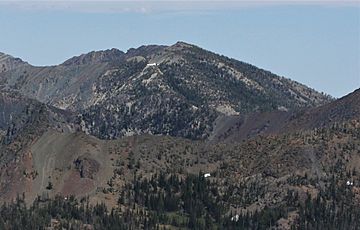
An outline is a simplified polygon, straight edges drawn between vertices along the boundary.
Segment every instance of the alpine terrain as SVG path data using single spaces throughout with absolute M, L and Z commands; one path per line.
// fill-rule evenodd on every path
M 6 54 L 0 53 L 0 203 L 0 229 L 360 229 L 360 89 L 338 100 L 299 83 L 246 63 L 223 56 L 184 42 L 178 42 L 170 46 L 149 45 L 130 49 L 126 52 L 115 49 L 92 52 L 71 58 L 56 66 L 37 67 Z

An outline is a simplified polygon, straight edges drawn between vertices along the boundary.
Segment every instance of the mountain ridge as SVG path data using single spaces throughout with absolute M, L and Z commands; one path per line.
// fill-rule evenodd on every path
M 126 135 L 146 133 L 155 134 L 165 134 L 198 139 L 204 139 L 210 135 L 216 117 L 220 115 L 231 115 L 274 110 L 290 110 L 321 105 L 331 101 L 331 97 L 319 93 L 297 82 L 276 75 L 251 65 L 210 52 L 194 45 L 182 42 L 169 46 L 159 46 L 155 45 L 141 46 L 136 49 L 130 49 L 125 53 L 116 49 L 101 51 L 95 51 L 72 58 L 59 65 L 46 67 L 21 66 L 0 74 L 0 89 L 9 90 L 14 90 L 25 96 L 61 109 L 69 110 L 79 114 L 79 122 L 83 123 L 84 131 L 101 138 L 112 139 Z

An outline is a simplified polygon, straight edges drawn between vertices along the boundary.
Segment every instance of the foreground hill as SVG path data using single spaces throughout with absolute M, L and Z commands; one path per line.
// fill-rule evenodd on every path
M 99 227 L 121 222 L 124 229 L 133 228 L 141 229 L 182 227 L 193 229 L 242 229 L 292 229 L 328 229 L 332 226 L 340 226 L 344 229 L 355 229 L 358 225 L 360 192 L 358 187 L 360 183 L 360 148 L 360 114 L 353 112 L 358 110 L 357 97 L 359 90 L 324 107 L 302 111 L 290 121 L 299 124 L 315 111 L 318 117 L 327 117 L 330 112 L 334 122 L 321 124 L 318 128 L 293 126 L 291 132 L 257 136 L 237 142 L 224 142 L 212 143 L 167 136 L 140 135 L 113 140 L 102 140 L 84 133 L 56 128 L 58 123 L 45 119 L 52 107 L 44 109 L 27 122 L 11 143 L 2 142 L 0 150 L 6 149 L 6 155 L 2 155 L 1 162 L 7 162 L 1 166 L 0 198 L 5 201 L 24 193 L 26 202 L 30 203 L 36 199 L 34 208 L 27 211 L 31 220 L 31 210 L 47 210 L 56 221 L 77 226 L 88 224 Z M 101 216 L 94 219 L 82 218 L 85 207 L 90 207 L 85 203 L 96 204 L 103 201 L 107 208 L 114 208 L 112 215 Z M 82 203 L 73 200 L 68 203 L 67 198 L 59 197 L 51 199 L 57 195 L 66 196 L 75 195 Z M 77 210 L 72 218 L 66 215 L 65 207 Z M 92 215 L 99 215 L 99 210 L 105 211 L 105 206 L 97 207 Z M 119 218 L 111 222 L 97 222 L 103 218 Z M 44 226 L 49 226 L 50 222 L 44 217 Z M 4 224 L 10 224 L 11 220 L 3 219 Z M 210 177 L 204 177 L 204 173 L 210 173 Z M 20 144 L 22 148 L 12 148 Z M 59 211 L 50 211 L 51 207 Z M 14 158 L 4 158 L 10 155 Z
M 12 63 L 10 68 L 5 68 L 0 75 L 0 89 L 16 91 L 22 95 L 52 106 L 78 113 L 79 123 L 82 123 L 83 130 L 102 139 L 112 139 L 123 136 L 143 133 L 162 134 L 199 139 L 207 138 L 213 128 L 213 123 L 218 116 L 243 114 L 275 110 L 291 110 L 322 105 L 333 99 L 294 81 L 284 78 L 242 62 L 212 53 L 190 44 L 179 42 L 171 46 L 143 46 L 136 49 L 130 49 L 125 53 L 116 49 L 88 53 L 72 58 L 57 66 L 41 67 L 35 67 L 7 56 L 6 63 Z

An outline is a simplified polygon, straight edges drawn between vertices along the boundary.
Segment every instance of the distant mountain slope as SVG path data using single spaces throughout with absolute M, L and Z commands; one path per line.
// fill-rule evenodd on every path
M 360 89 L 358 89 L 353 92 L 337 100 L 322 106 L 294 111 L 287 112 L 283 111 L 274 111 L 262 113 L 255 113 L 239 116 L 222 117 L 217 120 L 214 130 L 209 138 L 213 141 L 225 140 L 230 141 L 237 141 L 246 139 L 260 135 L 278 134 L 296 132 L 332 126 L 336 126 L 342 123 L 360 119 Z
M 161 46 L 151 45 L 129 50 L 125 53 L 116 49 L 93 52 L 74 57 L 57 66 L 41 67 L 35 67 L 28 65 L 20 65 L 0 74 L 0 89 L 13 90 L 27 97 L 33 98 L 49 105 L 79 113 L 79 121 L 86 132 L 101 138 L 110 139 L 138 133 L 166 134 L 191 138 L 206 138 L 213 128 L 213 122 L 220 114 L 232 115 L 275 110 L 292 110 L 300 108 L 317 106 L 325 104 L 332 100 L 329 96 L 324 95 L 301 84 L 260 69 L 245 63 L 224 57 L 183 42 L 179 42 L 171 46 Z
M 353 92 L 331 103 L 326 104 L 322 106 L 303 111 L 303 112 L 292 118 L 294 121 L 290 124 L 288 128 L 290 128 L 293 126 L 300 128 L 312 128 L 325 126 L 330 124 L 339 123 L 349 120 L 356 119 L 360 119 L 360 89 L 358 89 Z
M 43 104 L 35 100 L 26 98 L 13 92 L 0 92 L 0 112 L 1 116 L 0 123 L 0 168 L 5 165 L 11 160 L 16 159 L 16 157 L 23 154 L 27 146 L 49 129 L 57 130 L 60 132 L 73 132 L 80 129 L 78 125 L 76 125 L 76 117 L 70 112 L 61 110 L 51 106 Z

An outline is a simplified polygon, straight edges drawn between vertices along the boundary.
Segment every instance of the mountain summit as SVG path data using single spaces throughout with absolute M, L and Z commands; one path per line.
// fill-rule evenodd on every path
M 38 67 L 22 64 L 7 64 L 8 68 L 0 74 L 0 89 L 15 90 L 21 94 L 52 106 L 78 113 L 78 118 L 85 132 L 106 139 L 113 139 L 121 136 L 145 133 L 158 134 L 164 134 L 198 139 L 205 138 L 211 133 L 214 122 L 219 116 L 245 114 L 252 112 L 261 112 L 273 110 L 291 110 L 322 105 L 332 100 L 331 98 L 292 80 L 276 75 L 246 63 L 225 57 L 184 42 L 178 42 L 171 46 L 150 45 L 128 50 L 126 53 L 116 49 L 101 51 L 95 51 L 72 58 L 57 66 Z

